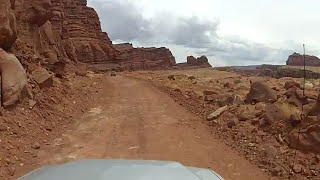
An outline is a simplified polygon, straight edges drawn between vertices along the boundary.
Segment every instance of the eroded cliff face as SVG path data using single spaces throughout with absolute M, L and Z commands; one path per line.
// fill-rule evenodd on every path
M 96 12 L 93 8 L 87 7 L 87 0 L 52 0 L 53 12 L 54 16 L 51 20 L 53 27 L 53 31 L 61 37 L 63 41 L 63 46 L 65 50 L 68 57 L 73 60 L 77 60 L 83 62 L 97 62 L 108 61 L 117 59 L 117 53 L 112 46 L 112 42 L 106 33 L 102 32 L 100 23 L 99 18 Z
M 12 14 L 12 18 L 16 18 L 16 27 L 12 26 L 11 29 L 17 29 L 17 35 L 12 31 L 8 31 L 0 34 L 10 34 L 10 37 L 18 36 L 18 40 L 13 44 L 13 48 L 7 47 L 12 51 L 21 59 L 28 61 L 40 61 L 46 64 L 54 64 L 58 62 L 78 61 L 88 63 L 97 63 L 110 62 L 122 64 L 126 67 L 130 66 L 139 68 L 143 66 L 146 68 L 156 66 L 166 67 L 175 64 L 175 60 L 170 51 L 164 48 L 133 48 L 132 46 L 124 51 L 117 46 L 113 46 L 108 34 L 102 31 L 100 21 L 98 15 L 94 9 L 87 6 L 87 0 L 16 0 L 12 2 L 12 9 L 5 14 L 8 16 Z M 6 38 L 6 41 L 0 40 L 6 44 L 13 43 L 11 39 Z M 138 65 L 145 61 L 144 65 Z
M 120 69 L 126 70 L 153 69 L 161 69 L 170 67 L 175 65 L 175 60 L 170 50 L 163 48 L 134 48 L 130 44 L 126 49 L 118 48 L 122 46 L 113 45 L 107 33 L 102 31 L 100 21 L 98 15 L 94 9 L 87 6 L 87 0 L 0 0 L 0 51 L 4 50 L 0 59 L 0 66 L 6 66 L 4 65 L 14 58 L 10 58 L 14 55 L 18 61 L 17 67 L 11 68 L 25 70 L 25 74 L 24 79 L 15 79 L 15 83 L 21 81 L 25 82 L 27 77 L 32 81 L 34 72 L 41 66 L 61 77 L 63 76 L 63 69 L 67 63 L 78 62 L 93 64 L 115 65 Z M 17 93 L 15 97 L 20 97 L 20 93 L 24 87 L 7 85 L 11 87 L 18 87 L 21 89 L 13 89 Z M 2 77 L 7 77 L 1 69 L 5 69 L 0 67 L 0 72 Z M 7 94 L 3 91 L 2 94 Z M 52 74 L 50 72 L 45 74 Z
M 116 59 L 116 53 L 112 47 L 112 43 L 107 34 L 102 32 L 98 16 L 94 9 L 87 7 L 87 0 L 16 0 L 14 3 L 14 10 L 17 21 L 18 37 L 18 42 L 13 50 L 19 51 L 21 47 L 24 49 L 21 44 L 25 44 L 32 49 L 32 53 L 40 58 L 44 58 L 47 63 L 55 63 L 59 61 L 68 61 L 68 60 L 85 62 L 106 61 L 113 59 Z
M 303 55 L 302 55 L 298 53 L 292 53 L 294 54 L 290 55 L 286 63 L 287 65 L 296 66 L 303 66 L 304 64 L 304 59 Z M 305 55 L 307 56 L 305 56 L 306 66 L 320 66 L 320 59 L 318 57 L 314 56 Z
M 149 70 L 158 69 L 163 69 L 171 67 L 175 65 L 176 63 L 175 59 L 170 50 L 166 48 L 162 47 L 163 48 L 133 48 L 132 44 L 126 43 L 124 44 L 117 44 L 113 46 L 119 51 L 120 67 L 125 70 L 140 70 L 151 69 Z

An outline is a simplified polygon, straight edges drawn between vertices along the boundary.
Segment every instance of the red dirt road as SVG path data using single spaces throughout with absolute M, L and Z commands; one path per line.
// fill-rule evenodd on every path
M 44 165 L 62 163 L 79 159 L 130 159 L 161 160 L 178 161 L 185 165 L 212 169 L 221 175 L 226 179 L 238 180 L 265 180 L 271 178 L 221 142 L 213 135 L 204 120 L 187 111 L 168 96 L 154 87 L 144 82 L 119 76 L 114 78 L 106 77 L 103 83 L 103 90 L 98 99 L 91 105 L 91 110 L 86 115 L 79 119 L 77 124 L 72 128 L 67 130 L 51 143 L 49 148 L 41 150 L 38 155 L 39 165 Z

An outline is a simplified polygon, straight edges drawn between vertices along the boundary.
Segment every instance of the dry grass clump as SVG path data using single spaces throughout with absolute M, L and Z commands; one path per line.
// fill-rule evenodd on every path
M 289 120 L 291 117 L 291 115 L 296 114 L 300 114 L 300 110 L 298 108 L 291 104 L 286 103 L 282 103 L 284 104 L 281 104 L 280 108 L 282 109 L 283 115 L 286 120 Z

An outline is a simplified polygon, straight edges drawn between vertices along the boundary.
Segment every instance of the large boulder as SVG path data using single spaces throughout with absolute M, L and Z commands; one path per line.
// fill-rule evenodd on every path
M 0 70 L 2 81 L 2 85 L 1 89 L 2 95 L 2 102 L 4 107 L 10 106 L 16 103 L 20 98 L 23 91 L 26 90 L 27 82 L 27 77 L 25 71 L 22 66 L 18 59 L 13 54 L 9 54 L 2 49 L 0 47 Z
M 276 94 L 269 86 L 262 82 L 254 82 L 251 86 L 251 87 L 250 91 L 246 98 L 245 102 L 248 103 L 268 102 L 274 103 L 273 102 L 277 101 L 277 96 Z
M 286 88 L 287 90 L 293 88 L 299 88 L 300 89 L 301 88 L 299 83 L 295 81 L 291 80 L 292 81 L 287 81 L 284 86 L 285 86 L 285 90 Z
M 300 106 L 304 105 L 308 104 L 308 98 L 303 95 L 303 91 L 298 89 L 291 89 L 287 90 L 285 94 L 289 103 L 295 105 L 297 107 L 302 107 Z
M 264 115 L 263 114 L 263 119 L 269 124 L 271 125 L 275 123 L 279 122 L 285 119 L 283 110 L 277 105 L 273 104 L 268 104 L 265 109 L 266 111 Z
M 293 148 L 308 152 L 320 153 L 320 125 L 318 124 L 317 124 L 309 126 L 306 130 L 301 131 L 299 136 L 299 131 L 297 130 L 292 131 L 289 136 L 289 144 L 291 148 Z
M 0 3 L 0 48 L 7 49 L 9 49 L 15 41 L 17 38 L 16 19 L 12 9 L 11 8 L 11 4 L 10 0 L 1 0 Z

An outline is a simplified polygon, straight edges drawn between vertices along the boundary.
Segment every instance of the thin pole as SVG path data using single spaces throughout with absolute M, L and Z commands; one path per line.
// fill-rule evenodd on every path
M 306 77 L 306 57 L 305 53 L 306 55 L 305 50 L 305 44 L 303 44 L 304 53 L 303 57 L 304 63 L 304 75 L 303 90 L 303 96 L 305 96 L 305 91 Z
M 303 44 L 304 53 L 303 55 L 304 71 L 303 89 L 303 98 L 305 98 L 305 92 L 306 76 L 306 60 L 305 56 L 306 58 L 305 51 L 305 44 Z M 293 166 L 297 165 L 296 164 L 296 159 L 298 150 L 297 149 L 298 149 L 300 144 L 299 142 L 300 142 L 301 126 L 299 128 L 296 146 L 296 151 L 295 149 L 294 155 L 294 159 Z M 305 118 L 303 113 L 304 109 L 304 105 L 302 101 L 301 113 L 300 116 L 301 118 L 301 120 L 302 122 Z M 289 178 L 289 180 L 291 180 L 293 176 L 293 173 Z

